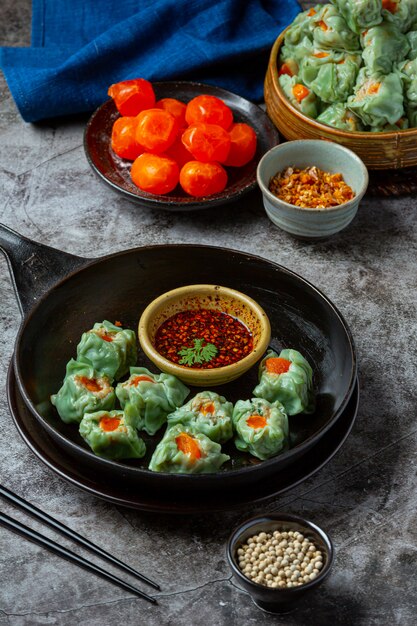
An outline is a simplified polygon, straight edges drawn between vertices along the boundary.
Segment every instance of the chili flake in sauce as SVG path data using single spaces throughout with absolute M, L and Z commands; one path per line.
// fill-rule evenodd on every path
M 272 177 L 269 184 L 269 190 L 280 199 L 290 204 L 304 208 L 327 208 L 340 205 L 352 199 L 355 195 L 351 187 L 345 182 L 341 173 L 333 173 L 325 172 L 314 166 L 301 170 L 297 168 L 290 167 Z
M 203 345 L 212 344 L 216 347 L 216 354 L 209 360 L 200 363 L 196 362 L 190 367 L 202 369 L 211 369 L 226 366 L 236 362 L 248 355 L 253 350 L 253 339 L 251 333 L 243 323 L 229 314 L 214 310 L 204 309 L 180 311 L 167 319 L 158 329 L 155 337 L 154 346 L 161 355 L 174 363 L 179 364 L 182 358 L 179 352 L 187 348 L 192 349 L 195 345 L 195 340 L 203 340 Z

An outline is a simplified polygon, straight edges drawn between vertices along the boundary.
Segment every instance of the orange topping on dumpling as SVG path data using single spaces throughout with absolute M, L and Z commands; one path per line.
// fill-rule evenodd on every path
M 144 381 L 154 383 L 155 381 L 151 378 L 149 376 L 143 375 L 137 375 L 139 376 L 135 376 L 131 381 L 131 385 L 136 387 L 140 382 Z
M 191 461 L 194 462 L 202 457 L 202 452 L 199 445 L 198 441 L 192 436 L 185 432 L 181 432 L 175 439 L 178 450 L 189 456 Z
M 258 429 L 263 428 L 267 425 L 267 421 L 265 417 L 258 415 L 251 415 L 251 416 L 247 418 L 246 422 L 248 426 L 254 429 Z
M 215 406 L 213 402 L 206 402 L 199 408 L 199 412 L 203 414 L 204 415 L 210 414 L 214 414 L 215 410 Z
M 394 14 L 397 12 L 398 8 L 398 3 L 392 0 L 382 0 L 382 7 L 387 10 L 391 13 Z
M 310 92 L 304 85 L 300 84 L 295 84 L 292 90 L 294 96 L 299 103 L 310 94 Z
M 273 358 L 266 359 L 265 366 L 268 373 L 277 374 L 281 374 L 287 372 L 289 369 L 292 362 L 284 358 L 278 357 Z
M 100 428 L 105 431 L 108 432 L 116 430 L 119 426 L 121 420 L 117 417 L 112 417 L 108 415 L 101 417 L 99 424 Z
M 102 388 L 100 384 L 95 379 L 91 379 L 87 377 L 83 376 L 79 376 L 81 377 L 77 377 L 77 380 L 88 390 L 92 392 L 98 392 L 102 390 Z
M 288 75 L 292 78 L 293 74 L 290 67 L 285 63 L 283 63 L 278 73 L 279 76 L 284 75 Z
M 373 83 L 368 89 L 368 94 L 377 94 L 381 86 L 381 83 Z

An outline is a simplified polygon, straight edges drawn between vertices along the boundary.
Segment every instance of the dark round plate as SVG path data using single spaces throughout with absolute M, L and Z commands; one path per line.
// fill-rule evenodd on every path
M 252 126 L 257 134 L 258 142 L 256 155 L 252 161 L 240 168 L 227 168 L 229 180 L 227 187 L 223 192 L 202 198 L 188 197 L 179 186 L 169 195 L 154 195 L 143 191 L 133 184 L 130 177 L 131 162 L 120 158 L 112 151 L 110 143 L 113 123 L 120 116 L 112 100 L 106 102 L 96 110 L 90 119 L 85 130 L 84 145 L 86 156 L 95 173 L 106 183 L 129 199 L 143 206 L 177 211 L 182 210 L 187 211 L 208 208 L 238 200 L 245 194 L 256 186 L 256 168 L 258 162 L 265 152 L 279 143 L 278 132 L 266 114 L 260 107 L 233 93 L 217 87 L 193 82 L 155 82 L 153 86 L 158 100 L 162 98 L 170 97 L 178 99 L 186 103 L 196 96 L 202 94 L 214 95 L 222 99 L 233 110 L 235 122 L 245 122 Z
M 136 482 L 137 488 L 174 489 L 191 495 L 254 484 L 299 461 L 340 418 L 352 394 L 356 379 L 356 353 L 349 328 L 335 306 L 318 290 L 295 273 L 265 259 L 223 248 L 191 245 L 141 247 L 95 260 L 58 283 L 38 302 L 24 321 L 17 337 L 14 361 L 19 388 L 25 403 L 43 429 L 62 447 L 74 457 L 74 463 L 84 462 L 90 465 L 91 471 L 124 480 L 129 474 Z M 61 387 L 67 361 L 76 354 L 76 346 L 82 333 L 99 319 L 120 320 L 124 326 L 135 329 L 145 307 L 157 296 L 176 287 L 188 284 L 219 284 L 225 285 L 247 294 L 259 303 L 268 314 L 271 324 L 271 346 L 279 352 L 283 347 L 293 347 L 304 355 L 313 367 L 317 410 L 311 415 L 297 415 L 290 419 L 290 447 L 277 456 L 262 462 L 248 454 L 239 453 L 232 443 L 224 447 L 232 458 L 218 472 L 207 474 L 180 474 L 156 473 L 148 470 L 149 457 L 162 433 L 147 443 L 147 454 L 143 459 L 115 462 L 94 455 L 79 435 L 77 425 L 63 423 L 50 401 L 50 396 Z M 251 397 L 257 378 L 257 367 L 238 379 L 216 389 L 232 402 Z M 137 363 L 148 365 L 146 358 L 140 352 Z
M 82 490 L 115 504 L 149 512 L 172 513 L 183 514 L 231 510 L 240 508 L 251 503 L 255 503 L 277 496 L 294 487 L 313 475 L 332 459 L 344 443 L 352 428 L 358 411 L 359 399 L 359 387 L 357 381 L 350 399 L 342 415 L 336 423 L 321 439 L 311 451 L 306 453 L 299 463 L 294 463 L 283 472 L 279 470 L 267 480 L 261 480 L 255 484 L 229 490 L 221 488 L 213 493 L 207 494 L 195 493 L 192 498 L 179 492 L 173 491 L 163 493 L 154 489 L 139 488 L 127 477 L 123 480 L 110 480 L 93 471 L 80 460 L 75 463 L 73 457 L 62 449 L 57 447 L 55 441 L 39 428 L 39 424 L 22 400 L 16 382 L 13 366 L 10 364 L 8 375 L 8 403 L 15 425 L 26 444 L 40 460 L 61 477 Z

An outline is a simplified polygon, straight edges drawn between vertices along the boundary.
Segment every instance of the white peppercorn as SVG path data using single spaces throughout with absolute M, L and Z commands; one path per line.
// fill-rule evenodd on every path
M 277 589 L 297 587 L 313 580 L 318 576 L 323 565 L 323 555 L 313 542 L 297 531 L 283 531 L 275 530 L 269 533 L 263 531 L 249 538 L 238 548 L 237 553 L 239 567 L 243 574 L 258 584 Z

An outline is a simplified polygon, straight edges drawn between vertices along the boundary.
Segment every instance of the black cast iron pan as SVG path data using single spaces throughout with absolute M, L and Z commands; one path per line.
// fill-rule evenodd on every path
M 16 340 L 13 365 L 21 397 L 42 428 L 77 461 L 87 464 L 96 475 L 133 480 L 137 487 L 170 492 L 176 489 L 190 493 L 216 489 L 227 490 L 264 480 L 293 463 L 302 461 L 302 456 L 315 445 L 342 414 L 352 394 L 356 378 L 356 355 L 350 331 L 339 312 L 323 294 L 295 273 L 259 257 L 223 248 L 193 245 L 170 245 L 142 247 L 96 259 L 84 259 L 35 243 L 0 225 L 0 246 L 6 254 L 23 316 L 23 321 Z M 282 347 L 294 347 L 303 353 L 313 366 L 317 405 L 314 415 L 290 417 L 291 447 L 279 456 L 262 462 L 236 451 L 231 443 L 226 450 L 233 457 L 223 470 L 215 474 L 195 475 L 154 474 L 145 468 L 160 435 L 148 442 L 149 454 L 140 461 L 114 462 L 94 456 L 82 441 L 75 425 L 65 425 L 59 418 L 48 399 L 61 385 L 67 361 L 76 354 L 76 346 L 82 333 L 96 321 L 119 320 L 126 326 L 135 329 L 142 310 L 155 297 L 178 286 L 196 283 L 214 283 L 232 287 L 249 295 L 260 303 L 270 318 L 272 329 L 271 346 L 279 351 Z M 255 368 L 243 378 L 216 389 L 232 401 L 249 397 L 256 382 Z M 155 370 L 141 353 L 138 361 Z M 94 250 L 100 246 L 98 240 L 91 243 Z

